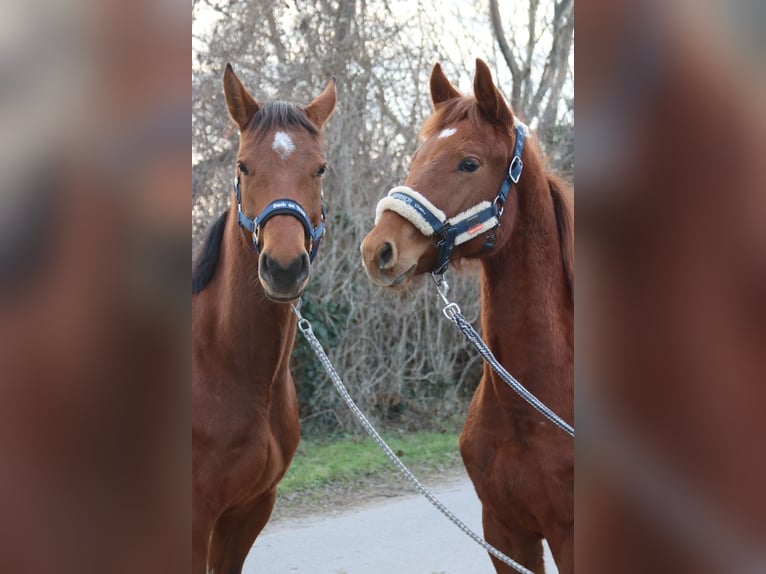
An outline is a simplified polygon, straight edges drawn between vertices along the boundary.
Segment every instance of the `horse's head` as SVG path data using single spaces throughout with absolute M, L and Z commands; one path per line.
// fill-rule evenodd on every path
M 378 205 L 375 228 L 366 236 L 361 246 L 363 264 L 370 279 L 381 286 L 404 287 L 415 274 L 444 270 L 448 261 L 466 257 L 474 257 L 493 249 L 507 236 L 509 213 L 503 218 L 504 227 L 497 227 L 510 185 L 509 164 L 517 163 L 513 170 L 517 181 L 521 166 L 521 147 L 516 147 L 517 138 L 523 146 L 523 136 L 521 130 L 514 131 L 514 116 L 493 82 L 490 71 L 484 62 L 477 59 L 473 97 L 463 96 L 447 79 L 438 63 L 434 66 L 430 79 L 430 89 L 434 112 L 425 122 L 421 134 L 423 141 L 413 156 L 409 173 L 404 186 L 395 187 Z M 505 191 L 501 201 L 497 200 L 502 187 Z
M 235 190 L 237 195 L 240 225 L 247 230 L 247 246 L 259 252 L 258 277 L 267 297 L 277 301 L 290 301 L 300 296 L 309 278 L 310 267 L 324 229 L 321 179 L 326 169 L 321 143 L 320 130 L 333 111 L 336 103 L 335 80 L 331 80 L 323 92 L 304 108 L 278 101 L 259 105 L 244 87 L 228 64 L 223 79 L 225 97 L 229 113 L 239 127 L 240 135 Z

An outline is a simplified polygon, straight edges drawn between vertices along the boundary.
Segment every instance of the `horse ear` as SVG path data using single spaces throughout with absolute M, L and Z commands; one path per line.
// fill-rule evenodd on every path
M 259 108 L 258 104 L 248 92 L 234 72 L 231 64 L 227 63 L 223 79 L 225 99 L 230 116 L 237 124 L 242 132 L 245 129 Z
M 498 121 L 504 125 L 511 125 L 513 122 L 513 114 L 494 84 L 491 73 L 485 62 L 477 58 L 476 61 L 476 72 L 474 80 L 474 94 L 479 108 L 488 118 Z
M 318 96 L 306 107 L 305 111 L 310 121 L 320 129 L 328 119 L 333 112 L 336 105 L 336 78 L 333 76 L 322 93 Z
M 444 74 L 439 62 L 434 65 L 430 78 L 430 84 L 431 100 L 435 109 L 439 104 L 461 96 L 461 94 L 449 81 Z

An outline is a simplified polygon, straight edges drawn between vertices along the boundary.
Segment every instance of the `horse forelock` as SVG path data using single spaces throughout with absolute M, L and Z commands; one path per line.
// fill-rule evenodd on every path
M 260 139 L 274 130 L 296 127 L 306 131 L 313 137 L 319 140 L 320 130 L 310 121 L 302 107 L 291 103 L 280 101 L 272 101 L 263 104 L 252 118 L 245 131 L 256 139 Z
M 493 127 L 498 133 L 509 135 L 513 126 L 505 125 L 499 121 L 490 119 L 481 112 L 474 97 L 466 96 L 446 101 L 440 105 L 431 116 L 426 119 L 420 133 L 420 137 L 424 140 L 432 137 L 443 130 L 452 127 L 457 123 L 466 120 L 470 121 L 473 127 L 480 130 L 485 130 L 488 125 Z

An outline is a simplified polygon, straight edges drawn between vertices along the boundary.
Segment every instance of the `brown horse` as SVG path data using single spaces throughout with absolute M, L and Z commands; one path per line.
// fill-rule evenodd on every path
M 326 169 L 319 132 L 335 107 L 336 97 L 334 78 L 317 98 L 304 108 L 281 102 L 257 104 L 228 65 L 223 80 L 227 109 L 240 130 L 235 196 L 229 209 L 213 224 L 193 268 L 192 302 L 193 514 L 192 551 L 193 573 L 238 574 L 255 539 L 268 520 L 275 502 L 276 488 L 285 473 L 297 447 L 300 433 L 296 394 L 288 363 L 295 337 L 296 321 L 289 304 L 300 296 L 307 283 L 323 225 L 321 177 Z
M 546 173 L 538 151 L 528 143 L 522 153 L 516 143 L 523 142 L 513 114 L 494 85 L 488 66 L 477 59 L 473 97 L 463 97 L 435 64 L 430 79 L 431 97 L 435 110 L 422 129 L 423 143 L 415 153 L 405 186 L 393 189 L 418 198 L 453 221 L 492 207 L 517 150 L 523 161 L 523 171 L 500 206 L 496 219 L 465 226 L 466 234 L 449 255 L 452 262 L 465 258 L 481 259 L 482 326 L 483 336 L 500 362 L 535 395 L 570 424 L 573 418 L 573 194 L 561 181 Z M 560 572 L 573 572 L 573 500 L 574 462 L 573 441 L 524 402 L 485 364 L 483 376 L 471 404 L 460 442 L 461 455 L 482 503 L 484 533 L 488 542 L 535 572 L 543 572 L 542 538 L 547 538 Z M 379 204 L 377 224 L 361 245 L 363 264 L 372 281 L 383 286 L 402 289 L 414 276 L 442 267 L 442 251 L 405 210 L 384 207 L 384 200 Z M 512 572 L 511 568 L 492 557 L 497 572 Z

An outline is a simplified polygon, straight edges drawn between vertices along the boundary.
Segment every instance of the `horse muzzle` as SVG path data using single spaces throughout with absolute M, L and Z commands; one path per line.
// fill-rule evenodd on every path
M 391 222 L 398 225 L 394 228 L 387 228 L 385 222 L 376 226 L 364 240 L 361 246 L 362 263 L 367 275 L 372 282 L 380 286 L 394 289 L 403 288 L 408 284 L 415 273 L 419 260 L 430 244 L 428 240 L 421 235 L 405 222 L 394 220 Z
M 308 281 L 310 272 L 310 263 L 308 254 L 304 252 L 287 263 L 282 262 L 270 256 L 265 250 L 259 257 L 259 278 L 267 297 L 278 302 L 288 302 L 297 299 L 302 293 Z

